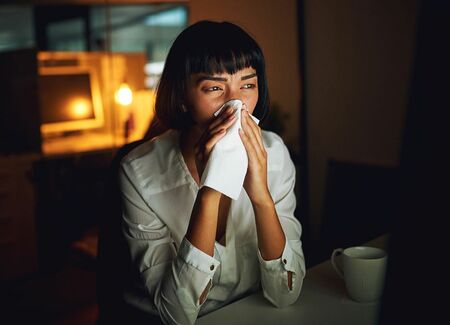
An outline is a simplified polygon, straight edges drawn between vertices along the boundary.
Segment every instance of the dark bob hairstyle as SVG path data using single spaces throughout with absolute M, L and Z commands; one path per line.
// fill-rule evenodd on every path
M 264 57 L 259 45 L 241 28 L 228 22 L 201 21 L 190 26 L 180 33 L 174 42 L 167 57 L 162 75 L 157 90 L 155 107 L 156 113 L 156 124 L 165 129 L 183 129 L 192 123 L 189 113 L 183 111 L 182 106 L 185 100 L 188 80 L 191 75 L 197 73 L 205 73 L 209 74 L 228 73 L 232 74 L 242 69 L 250 67 L 255 68 L 258 79 L 258 100 L 253 115 L 260 119 L 262 123 L 268 112 L 269 100 Z

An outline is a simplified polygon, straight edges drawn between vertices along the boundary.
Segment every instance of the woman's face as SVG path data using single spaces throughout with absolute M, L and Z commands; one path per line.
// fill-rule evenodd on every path
M 250 67 L 241 70 L 233 74 L 226 73 L 210 75 L 202 73 L 192 74 L 188 82 L 187 94 L 187 103 L 188 109 L 191 113 L 193 119 L 199 126 L 204 127 L 208 125 L 214 117 L 214 113 L 227 101 L 233 99 L 240 99 L 246 106 L 249 112 L 253 113 L 258 100 L 258 83 L 256 70 Z

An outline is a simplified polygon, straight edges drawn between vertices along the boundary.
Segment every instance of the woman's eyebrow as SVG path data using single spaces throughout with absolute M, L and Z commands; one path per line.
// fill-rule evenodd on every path
M 197 79 L 196 84 L 198 84 L 202 82 L 203 81 L 208 80 L 217 81 L 221 81 L 225 82 L 229 80 L 226 78 L 221 77 L 207 76 L 202 76 Z
M 228 80 L 227 78 L 210 76 L 211 75 L 203 75 L 205 76 L 201 76 L 196 80 L 196 84 L 198 84 L 205 80 L 218 81 L 227 82 Z M 241 80 L 245 80 L 250 79 L 258 75 L 255 73 L 253 73 L 245 76 L 241 76 Z
M 255 73 L 253 73 L 242 77 L 241 76 L 241 80 L 246 80 L 254 77 L 258 75 Z

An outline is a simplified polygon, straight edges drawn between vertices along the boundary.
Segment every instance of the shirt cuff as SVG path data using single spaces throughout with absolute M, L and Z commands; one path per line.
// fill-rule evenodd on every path
M 294 259 L 294 253 L 289 243 L 289 241 L 285 236 L 285 245 L 281 257 L 277 259 L 269 260 L 264 260 L 258 248 L 257 250 L 257 255 L 260 263 L 263 267 L 269 271 L 278 271 L 282 268 L 287 271 L 293 272 L 295 273 L 293 257 Z
M 209 275 L 213 276 L 215 272 L 220 264 L 220 262 L 214 258 L 200 250 L 193 245 L 184 237 L 180 245 L 178 252 L 179 257 L 183 260 L 188 264 L 197 269 Z

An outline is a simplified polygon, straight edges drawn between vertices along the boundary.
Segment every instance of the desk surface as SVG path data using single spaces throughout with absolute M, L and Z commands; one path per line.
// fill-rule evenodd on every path
M 335 325 L 344 324 L 356 324 L 361 325 L 377 323 L 379 302 L 367 303 L 361 303 L 355 302 L 348 297 L 343 281 L 334 271 L 329 260 L 307 270 L 300 296 L 296 303 L 288 307 L 281 309 L 274 308 L 263 296 L 261 292 L 256 293 L 199 318 L 196 324 L 275 324 L 279 325 L 286 324 L 331 324 Z M 387 236 L 382 236 L 364 245 L 386 249 Z
M 64 137 L 57 137 L 43 140 L 42 145 L 42 152 L 44 156 L 49 157 L 61 156 L 100 151 L 116 150 L 126 143 L 125 139 L 119 136 L 115 137 L 109 133 L 82 133 Z

